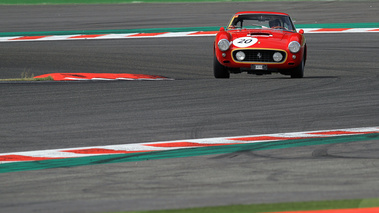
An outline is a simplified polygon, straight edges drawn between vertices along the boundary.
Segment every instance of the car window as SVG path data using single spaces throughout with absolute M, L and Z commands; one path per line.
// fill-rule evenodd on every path
M 259 14 L 244 14 L 242 15 L 234 16 L 232 19 L 228 28 L 231 29 L 240 28 L 240 29 L 244 28 L 249 29 L 260 28 L 264 29 L 265 28 L 270 28 L 274 29 L 283 30 L 295 31 L 295 29 L 290 18 L 287 16 L 281 15 Z

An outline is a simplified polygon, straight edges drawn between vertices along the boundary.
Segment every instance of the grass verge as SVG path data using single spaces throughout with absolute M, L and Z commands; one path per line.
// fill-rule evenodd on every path
M 2 79 L 0 79 L 0 81 L 54 81 L 54 79 L 50 76 L 43 78 L 36 78 L 35 79 L 34 74 L 30 73 L 29 69 L 28 71 L 23 71 L 21 74 L 21 78 Z
M 188 3 L 193 2 L 248 2 L 246 1 L 250 2 L 275 1 L 306 1 L 304 0 L 0 0 L 0 4 L 111 4 L 132 3 L 162 3 L 181 2 L 185 3 L 184 2 Z M 321 1 L 319 0 L 307 0 L 310 1 Z
M 4 79 L 0 79 L 0 81 L 54 81 L 54 80 L 50 75 L 49 77 L 43 78 L 20 78 Z
M 369 198 L 367 199 L 341 200 L 323 201 L 297 202 L 284 203 L 264 204 L 238 205 L 222 206 L 214 207 L 192 208 L 187 209 L 165 210 L 143 211 L 128 212 L 131 213 L 195 213 L 257 213 L 272 212 L 295 211 L 305 211 L 318 210 L 341 209 L 368 208 L 379 207 L 379 198 Z M 340 212 L 343 213 L 343 211 Z

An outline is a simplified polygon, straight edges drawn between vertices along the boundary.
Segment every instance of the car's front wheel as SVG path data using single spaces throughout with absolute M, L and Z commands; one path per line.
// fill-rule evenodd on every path
M 219 63 L 219 61 L 218 61 L 216 56 L 214 56 L 214 64 L 213 62 L 214 76 L 216 78 L 230 78 L 230 74 L 226 67 Z
M 305 60 L 304 56 L 299 66 L 295 67 L 292 71 L 291 69 L 291 78 L 303 78 L 304 74 Z

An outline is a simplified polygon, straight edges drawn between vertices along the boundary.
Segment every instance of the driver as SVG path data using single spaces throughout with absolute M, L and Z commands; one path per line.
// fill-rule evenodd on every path
M 269 24 L 270 28 L 281 27 L 281 23 L 280 23 L 279 19 L 276 19 L 269 21 Z

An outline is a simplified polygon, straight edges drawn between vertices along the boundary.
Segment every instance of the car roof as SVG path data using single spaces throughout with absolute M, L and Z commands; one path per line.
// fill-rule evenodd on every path
M 242 11 L 235 14 L 236 15 L 251 14 L 265 14 L 278 15 L 282 15 L 289 16 L 288 14 L 279 12 L 275 12 L 263 11 Z

